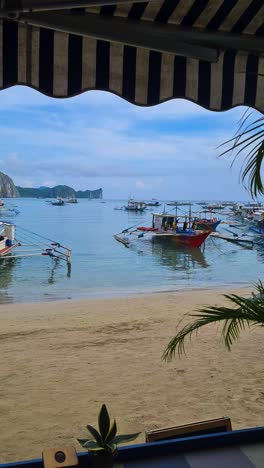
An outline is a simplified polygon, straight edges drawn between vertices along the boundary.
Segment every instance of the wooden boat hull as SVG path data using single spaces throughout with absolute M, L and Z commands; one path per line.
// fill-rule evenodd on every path
M 164 235 L 164 233 L 160 234 L 155 234 L 155 237 L 166 238 L 171 240 L 172 242 L 181 246 L 193 248 L 199 248 L 204 242 L 209 235 L 211 231 L 192 231 L 194 232 L 180 233 L 169 233 Z
M 198 230 L 203 230 L 216 231 L 216 229 L 221 222 L 221 220 L 215 221 L 215 222 L 208 220 L 204 219 L 204 220 L 201 219 L 196 221 L 196 225 Z
M 4 257 L 10 253 L 15 247 L 17 247 L 18 244 L 13 244 L 10 246 L 6 246 L 2 248 L 0 248 L 0 257 Z

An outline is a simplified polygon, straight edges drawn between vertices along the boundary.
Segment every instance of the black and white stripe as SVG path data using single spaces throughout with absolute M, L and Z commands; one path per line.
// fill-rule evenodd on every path
M 66 97 L 79 94 L 89 89 L 98 89 L 112 92 L 135 104 L 151 106 L 173 98 L 187 98 L 211 110 L 225 110 L 237 105 L 248 105 L 264 112 L 264 57 L 238 51 L 227 50 L 220 53 L 217 63 L 211 63 L 200 60 L 89 38 L 20 24 L 2 19 L 0 25 L 0 87 L 4 88 L 18 84 L 29 85 L 48 95 L 56 97 Z M 85 10 L 83 14 L 87 11 L 103 15 L 178 25 L 214 31 L 219 31 L 264 36 L 264 9 L 263 0 L 152 0 L 148 2 L 123 4 Z

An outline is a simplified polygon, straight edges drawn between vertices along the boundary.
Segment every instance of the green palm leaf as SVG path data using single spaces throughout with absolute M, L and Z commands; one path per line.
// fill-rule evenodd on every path
M 247 327 L 260 326 L 264 326 L 264 284 L 260 281 L 255 285 L 256 291 L 250 298 L 246 298 L 233 294 L 223 296 L 233 305 L 229 307 L 220 307 L 214 306 L 201 308 L 194 314 L 189 315 L 193 320 L 182 328 L 178 330 L 177 334 L 171 339 L 162 356 L 164 360 L 169 361 L 174 357 L 177 351 L 180 356 L 185 353 L 185 346 L 186 338 L 191 338 L 194 332 L 196 332 L 201 328 L 210 324 L 221 322 L 223 323 L 222 334 L 227 349 L 230 350 L 233 344 L 239 337 L 241 332 Z
M 247 186 L 252 197 L 256 198 L 258 194 L 264 194 L 264 186 L 262 182 L 262 166 L 264 159 L 264 117 L 254 118 L 255 114 L 251 112 L 245 112 L 242 118 L 237 132 L 234 137 L 228 140 L 219 146 L 227 148 L 219 155 L 222 156 L 229 154 L 234 155 L 233 164 L 239 155 L 245 154 L 244 168 L 242 165 L 240 176 L 243 184 L 247 182 Z

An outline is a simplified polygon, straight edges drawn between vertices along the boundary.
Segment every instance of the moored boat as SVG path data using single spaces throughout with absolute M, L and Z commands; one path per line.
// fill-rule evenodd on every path
M 2 257 L 8 254 L 18 245 L 15 241 L 15 225 L 11 223 L 4 222 L 0 222 L 0 257 Z
M 138 201 L 133 199 L 129 199 L 128 202 L 129 203 L 125 206 L 125 210 L 129 211 L 142 212 L 146 209 L 146 203 L 142 201 Z
M 173 215 L 170 213 L 153 213 L 152 224 L 151 226 L 140 226 L 136 228 L 126 229 L 121 233 L 114 236 L 116 240 L 124 244 L 128 247 L 131 241 L 130 235 L 134 235 L 139 239 L 145 237 L 161 239 L 162 238 L 172 241 L 175 245 L 180 247 L 197 248 L 201 246 L 209 235 L 211 231 L 199 230 L 195 229 L 195 222 L 193 217 L 188 216 L 183 216 L 181 222 L 177 214 Z
M 198 214 L 203 215 L 196 218 L 195 217 L 196 229 L 205 230 L 216 231 L 217 227 L 221 223 L 221 219 L 216 218 L 218 217 L 213 217 L 213 213 L 212 210 L 206 211 L 206 210 Z M 207 214 L 211 215 L 209 216 L 211 217 L 207 218 Z
M 0 208 L 4 207 L 5 204 L 3 200 L 0 199 Z
M 16 231 L 16 225 L 13 223 L 5 221 L 0 221 L 0 259 L 7 259 L 40 256 L 48 256 L 66 261 L 70 266 L 71 260 L 71 249 L 68 248 L 55 241 L 53 241 L 21 227 L 20 228 L 23 241 L 17 240 Z
M 218 203 L 214 204 L 207 204 L 203 206 L 202 207 L 202 208 L 210 210 L 221 210 L 225 208 L 226 207 L 222 204 Z
M 158 200 L 154 199 L 153 199 L 150 201 L 145 203 L 147 207 L 148 206 L 157 207 L 161 205 Z
M 220 219 L 214 218 L 211 220 L 204 218 L 198 218 L 196 221 L 196 228 L 202 230 L 209 230 L 214 232 L 217 228 L 221 221 Z
M 52 201 L 51 204 L 55 206 L 64 206 L 65 203 L 63 199 L 59 197 L 55 200 L 57 201 Z
M 72 196 L 73 197 L 70 197 L 67 201 L 67 203 L 77 204 L 78 202 L 77 198 Z

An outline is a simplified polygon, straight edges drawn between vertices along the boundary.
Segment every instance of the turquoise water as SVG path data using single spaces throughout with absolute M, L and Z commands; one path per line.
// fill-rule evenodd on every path
M 71 271 L 67 271 L 67 266 L 64 262 L 45 257 L 23 258 L 12 260 L 0 260 L 0 302 L 28 302 L 85 298 L 109 297 L 148 292 L 168 291 L 186 288 L 233 286 L 245 285 L 263 276 L 264 268 L 264 247 L 250 250 L 219 240 L 209 238 L 201 249 L 187 250 L 178 250 L 168 243 L 146 240 L 139 240 L 129 250 L 113 239 L 113 235 L 125 228 L 137 224 L 149 224 L 151 220 L 151 211 L 137 214 L 123 211 L 116 211 L 113 207 L 122 205 L 125 201 L 107 201 L 103 204 L 98 200 L 81 200 L 77 205 L 68 204 L 63 207 L 53 206 L 40 199 L 17 199 L 12 202 L 21 212 L 14 220 L 17 225 L 17 238 L 30 243 L 33 239 L 19 228 L 22 227 L 56 240 L 72 249 L 72 260 Z

